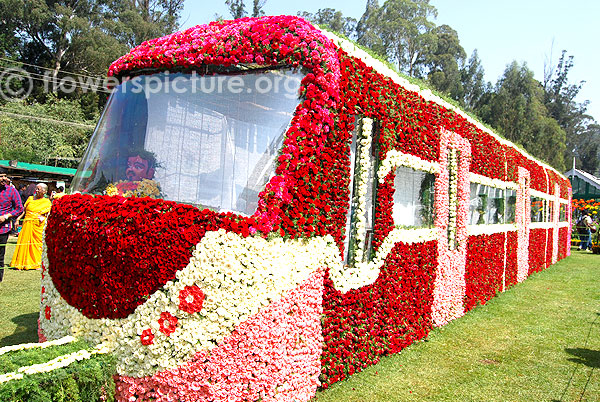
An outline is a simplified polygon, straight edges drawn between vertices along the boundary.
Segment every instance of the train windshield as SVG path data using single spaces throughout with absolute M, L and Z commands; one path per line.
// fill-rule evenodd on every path
M 97 127 L 71 186 L 70 192 L 130 196 L 147 196 L 191 204 L 221 212 L 233 212 L 245 215 L 252 215 L 257 208 L 258 196 L 274 173 L 277 156 L 299 100 L 299 86 L 304 73 L 292 68 L 230 74 L 204 75 L 180 73 L 161 73 L 139 76 L 125 81 L 114 90 Z

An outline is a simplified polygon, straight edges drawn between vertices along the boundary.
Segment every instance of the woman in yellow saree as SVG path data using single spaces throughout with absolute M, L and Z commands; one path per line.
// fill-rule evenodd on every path
M 24 223 L 19 235 L 16 248 L 10 266 L 22 270 L 39 269 L 41 265 L 42 239 L 43 229 L 52 204 L 50 200 L 44 197 L 47 191 L 47 186 L 41 183 L 36 186 L 36 191 L 34 195 L 28 198 L 24 206 L 25 210 L 25 216 Z

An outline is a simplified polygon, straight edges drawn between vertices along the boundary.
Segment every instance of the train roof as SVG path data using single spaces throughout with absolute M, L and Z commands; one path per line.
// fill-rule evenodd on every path
M 245 18 L 234 20 L 218 21 L 200 25 L 162 37 L 146 41 L 115 61 L 109 68 L 108 76 L 121 76 L 147 71 L 178 69 L 197 69 L 207 65 L 234 66 L 248 68 L 281 65 L 302 66 L 310 69 L 320 67 L 338 77 L 340 69 L 338 50 L 342 50 L 351 56 L 360 60 L 378 73 L 388 78 L 406 90 L 416 92 L 424 99 L 452 111 L 502 144 L 513 148 L 526 157 L 546 169 L 551 170 L 566 181 L 566 177 L 548 164 L 537 159 L 522 148 L 502 137 L 464 111 L 435 94 L 428 88 L 413 84 L 383 62 L 375 58 L 354 42 L 321 28 L 316 27 L 301 17 L 293 16 L 268 16 L 257 18 Z

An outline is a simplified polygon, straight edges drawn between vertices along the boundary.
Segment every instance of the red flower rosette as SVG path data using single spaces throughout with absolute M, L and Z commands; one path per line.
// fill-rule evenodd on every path
M 140 341 L 143 345 L 147 346 L 153 344 L 154 340 L 154 335 L 151 330 L 152 329 L 148 328 L 144 330 L 140 336 Z
M 187 286 L 179 292 L 179 308 L 183 311 L 192 314 L 201 311 L 205 295 L 203 291 L 197 286 L 193 285 L 194 286 Z
M 167 336 L 169 336 L 175 331 L 177 327 L 178 321 L 177 317 L 174 316 L 168 312 L 162 312 L 160 317 L 158 321 L 159 325 L 159 330 Z

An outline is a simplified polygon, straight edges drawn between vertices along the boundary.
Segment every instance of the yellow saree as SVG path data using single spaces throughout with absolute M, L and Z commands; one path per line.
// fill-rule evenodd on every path
M 50 200 L 46 198 L 33 199 L 33 196 L 28 198 L 24 206 L 25 210 L 25 217 L 22 229 L 17 240 L 17 245 L 12 258 L 10 266 L 15 268 L 24 270 L 33 269 L 39 269 L 41 265 L 42 241 L 43 230 L 46 220 L 46 216 L 50 211 L 52 204 Z

